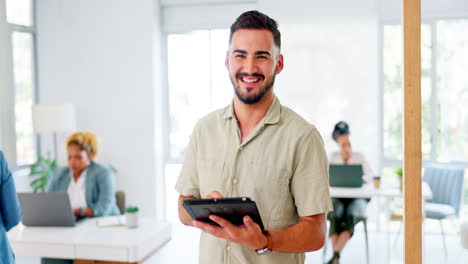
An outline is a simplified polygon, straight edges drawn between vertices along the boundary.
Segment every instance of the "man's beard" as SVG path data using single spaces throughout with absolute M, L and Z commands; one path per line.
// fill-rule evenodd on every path
M 274 74 L 270 82 L 266 83 L 265 87 L 261 90 L 260 90 L 258 94 L 252 97 L 249 97 L 243 96 L 239 88 L 236 84 L 236 80 L 239 80 L 239 76 L 248 77 L 248 76 L 263 77 L 263 79 L 265 79 L 263 75 L 261 74 L 255 74 L 255 73 L 250 75 L 245 73 L 237 73 L 235 77 L 236 78 L 234 81 L 232 77 L 230 77 L 235 93 L 239 100 L 245 104 L 254 104 L 260 101 L 267 92 L 273 87 L 275 80 L 276 74 Z

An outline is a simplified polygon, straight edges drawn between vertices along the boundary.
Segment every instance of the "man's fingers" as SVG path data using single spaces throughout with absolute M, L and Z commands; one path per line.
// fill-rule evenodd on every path
M 255 228 L 257 224 L 247 215 L 243 217 L 243 221 L 245 226 L 246 226 L 248 230 L 249 229 Z
M 232 223 L 225 219 L 221 217 L 214 215 L 210 215 L 209 218 L 213 221 L 220 225 L 223 228 L 231 228 L 235 226 Z
M 215 198 L 224 198 L 224 197 L 220 192 L 216 191 L 212 191 L 206 198 L 212 199 Z
M 224 232 L 222 228 L 215 226 L 211 224 L 206 223 L 199 221 L 193 221 L 193 226 L 200 229 L 205 232 L 209 233 L 215 236 L 222 237 L 223 237 Z

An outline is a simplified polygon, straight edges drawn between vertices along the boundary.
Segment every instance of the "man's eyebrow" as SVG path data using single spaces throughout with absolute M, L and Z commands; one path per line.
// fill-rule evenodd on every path
M 235 52 L 243 54 L 247 54 L 247 51 L 238 49 L 235 50 L 231 53 L 237 53 Z
M 255 51 L 255 55 L 267 55 L 271 56 L 270 52 L 266 51 L 257 51 L 256 53 Z
M 267 51 L 257 51 L 256 50 L 255 55 L 266 55 L 271 56 L 271 53 Z M 237 53 L 235 52 L 239 53 L 244 54 L 244 55 L 248 53 L 248 52 L 244 50 L 237 49 L 232 52 L 233 53 Z

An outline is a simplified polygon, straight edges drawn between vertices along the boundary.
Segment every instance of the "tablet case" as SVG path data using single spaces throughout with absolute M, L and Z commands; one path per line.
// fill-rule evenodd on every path
M 255 202 L 247 197 L 240 197 L 238 198 L 206 199 L 187 199 L 183 201 L 183 206 L 193 219 L 204 222 L 216 225 L 219 225 L 209 219 L 209 215 L 213 214 L 223 218 L 238 226 L 243 225 L 243 217 L 246 215 L 250 216 L 254 222 L 255 222 L 260 226 L 261 230 L 265 229 Z

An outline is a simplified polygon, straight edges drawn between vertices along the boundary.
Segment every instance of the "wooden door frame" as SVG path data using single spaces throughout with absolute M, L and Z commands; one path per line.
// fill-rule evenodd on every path
M 404 248 L 405 254 L 405 263 L 418 264 L 422 264 L 422 192 L 421 187 L 422 179 L 421 175 L 422 167 L 421 134 L 421 0 L 403 0 L 403 24 L 404 54 L 403 53 L 404 62 L 404 158 L 403 164 L 404 170 L 404 225 L 405 235 Z

